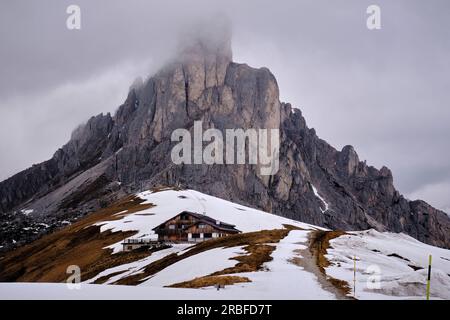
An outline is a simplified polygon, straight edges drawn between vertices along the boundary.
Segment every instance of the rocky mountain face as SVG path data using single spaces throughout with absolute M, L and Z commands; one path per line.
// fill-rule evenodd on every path
M 373 228 L 382 231 L 404 232 L 424 242 L 450 249 L 450 219 L 446 214 L 421 201 L 408 201 L 394 188 L 392 173 L 386 166 L 379 170 L 360 161 L 353 147 L 347 146 L 338 151 L 317 136 L 315 130 L 308 127 L 301 111 L 279 101 L 279 89 L 275 78 L 267 68 L 256 69 L 233 62 L 229 37 L 225 35 L 214 40 L 200 38 L 189 43 L 173 61 L 147 80 L 134 82 L 126 100 L 113 115 L 97 115 L 74 131 L 71 140 L 54 154 L 50 160 L 34 166 L 0 183 L 0 230 L 4 249 L 12 248 L 12 238 L 20 245 L 47 231 L 30 228 L 25 231 L 23 226 L 51 222 L 49 229 L 58 227 L 100 207 L 104 206 L 128 193 L 160 185 L 175 185 L 190 188 L 297 220 L 335 229 L 358 230 Z M 175 142 L 170 141 L 172 132 L 179 128 L 192 129 L 195 121 L 202 121 L 204 129 L 253 128 L 280 129 L 279 171 L 274 176 L 261 176 L 255 165 L 174 165 L 170 156 Z

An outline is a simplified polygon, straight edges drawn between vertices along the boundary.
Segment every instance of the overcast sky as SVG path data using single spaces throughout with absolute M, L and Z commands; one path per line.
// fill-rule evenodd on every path
M 47 159 L 68 140 L 73 129 L 91 116 L 103 112 L 114 112 L 125 98 L 129 87 L 137 76 L 145 77 L 154 72 L 174 52 L 177 36 L 190 25 L 209 16 L 224 14 L 232 21 L 234 60 L 258 67 L 266 66 L 276 75 L 280 87 L 281 99 L 301 109 L 309 126 L 315 128 L 319 136 L 339 149 L 348 144 L 353 145 L 362 159 L 377 167 L 385 165 L 392 169 L 396 187 L 410 199 L 421 198 L 442 209 L 450 212 L 450 104 L 450 2 L 446 0 L 391 0 L 293 1 L 233 0 L 221 1 L 201 0 L 158 1 L 144 0 L 51 0 L 29 1 L 16 0 L 0 2 L 0 181 L 29 166 Z M 371 3 L 381 6 L 381 30 L 369 31 L 366 26 L 366 9 Z M 67 30 L 66 25 L 66 9 L 71 3 L 81 6 L 81 30 Z

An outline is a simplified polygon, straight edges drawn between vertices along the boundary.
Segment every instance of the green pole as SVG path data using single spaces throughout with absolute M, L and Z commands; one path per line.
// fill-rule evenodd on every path
M 355 255 L 353 259 L 354 261 L 354 281 L 353 279 L 354 285 L 354 289 L 353 287 L 354 291 L 353 289 L 354 293 L 354 298 L 356 298 L 356 257 Z
M 430 287 L 431 273 L 432 255 L 429 255 L 429 260 L 428 273 L 427 282 L 426 295 L 426 299 L 429 300 L 430 300 Z

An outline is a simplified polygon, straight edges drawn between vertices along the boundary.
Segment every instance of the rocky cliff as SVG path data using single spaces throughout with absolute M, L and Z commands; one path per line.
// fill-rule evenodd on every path
M 392 173 L 386 166 L 379 170 L 360 161 L 354 149 L 349 145 L 338 151 L 317 136 L 315 130 L 308 127 L 300 111 L 289 104 L 280 102 L 277 81 L 267 68 L 256 69 L 233 62 L 229 35 L 212 39 L 199 37 L 183 47 L 177 58 L 147 80 L 133 84 L 126 100 L 114 115 L 97 115 L 74 131 L 71 140 L 54 154 L 52 159 L 32 167 L 0 183 L 0 200 L 2 245 L 10 249 L 12 237 L 20 243 L 28 241 L 46 230 L 34 230 L 32 234 L 22 231 L 21 226 L 52 221 L 57 228 L 63 219 L 70 221 L 130 192 L 159 185 L 176 185 L 194 189 L 301 221 L 336 229 L 352 230 L 373 228 L 384 231 L 403 232 L 429 244 L 450 248 L 450 219 L 446 214 L 421 201 L 408 201 L 394 188 Z M 202 121 L 204 128 L 215 128 L 223 130 L 229 128 L 280 128 L 280 170 L 274 176 L 261 176 L 255 165 L 174 165 L 169 155 L 174 144 L 171 140 L 172 131 L 181 127 L 192 131 L 194 121 Z M 22 209 L 34 210 L 27 215 L 21 214 Z

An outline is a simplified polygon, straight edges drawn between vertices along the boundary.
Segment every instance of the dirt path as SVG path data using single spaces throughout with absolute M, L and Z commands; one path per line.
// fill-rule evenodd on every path
M 316 277 L 321 287 L 325 290 L 335 295 L 336 299 L 341 300 L 351 300 L 355 299 L 346 295 L 346 290 L 340 286 L 335 283 L 332 278 L 328 277 L 323 270 L 319 267 L 318 262 L 318 251 L 313 248 L 314 243 L 310 236 L 307 244 L 309 248 L 303 249 L 298 249 L 293 251 L 300 256 L 292 258 L 292 263 L 304 268 L 305 271 L 313 273 Z M 303 245 L 305 243 L 300 243 Z

